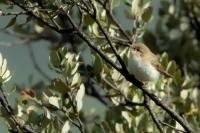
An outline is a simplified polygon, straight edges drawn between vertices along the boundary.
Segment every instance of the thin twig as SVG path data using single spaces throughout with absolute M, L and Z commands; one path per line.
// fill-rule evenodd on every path
M 82 32 L 74 22 L 69 14 L 67 14 L 67 17 L 70 22 L 74 28 L 72 29 L 73 33 L 75 33 L 87 43 L 90 48 L 91 48 L 101 56 L 105 61 L 119 72 L 129 81 L 141 90 L 159 106 L 164 110 L 174 119 L 182 125 L 187 132 L 194 133 L 194 131 L 190 126 L 188 123 L 186 123 L 180 115 L 170 108 L 165 104 L 156 96 L 143 86 L 143 83 L 142 83 L 136 79 L 133 75 L 131 75 L 128 73 L 124 72 L 124 70 L 118 67 L 103 53 L 96 47 L 86 34 Z M 60 33 L 69 33 L 68 29 L 67 31 L 58 29 L 57 28 L 51 25 L 47 22 L 43 20 L 39 17 L 35 15 L 35 14 L 24 7 L 20 4 L 16 2 L 14 3 L 26 11 L 27 9 L 30 13 L 30 15 L 41 21 L 50 28 Z M 10 0 L 13 1 L 15 0 Z
M 3 97 L 4 98 L 0 97 L 0 102 L 3 107 L 11 118 L 15 124 L 18 130 L 21 130 L 16 132 L 28 133 L 26 132 L 31 133 L 36 133 L 36 131 L 35 131 L 32 129 L 31 129 L 29 125 L 25 125 L 19 122 L 16 117 L 11 106 L 8 102 L 7 98 L 4 92 L 3 93 L 3 89 L 4 88 L 0 87 L 1 92 L 2 92 Z
M 123 29 L 122 27 L 117 21 L 110 10 L 105 6 L 104 7 L 104 3 L 103 3 L 99 0 L 97 0 L 102 6 L 106 11 L 108 15 L 109 15 L 111 19 L 119 29 L 120 31 L 124 36 L 125 38 L 126 36 L 126 39 L 130 42 L 128 43 L 132 43 L 131 39 L 130 38 L 127 34 Z
M 129 81 L 141 90 L 149 97 L 159 106 L 167 112 L 170 116 L 181 124 L 188 132 L 193 133 L 194 133 L 193 129 L 191 128 L 189 124 L 185 123 L 185 122 L 179 114 L 174 111 L 166 105 L 156 96 L 147 89 L 145 87 L 142 82 L 138 81 L 134 76 L 129 74 L 130 73 L 125 73 L 119 68 L 111 61 L 101 52 L 95 47 L 91 41 L 83 32 L 78 29 L 77 25 L 73 22 L 72 18 L 68 15 L 67 16 L 70 22 L 73 26 L 77 33 L 82 39 L 86 41 L 89 46 L 90 47 L 94 50 L 108 63 L 113 67 L 119 72 Z
M 152 118 L 153 122 L 155 123 L 157 127 L 160 132 L 160 133 L 164 133 L 164 131 L 161 124 L 160 124 L 158 119 L 157 118 L 155 114 L 150 107 L 150 106 L 147 99 L 146 95 L 144 93 L 144 98 L 146 102 L 145 101 L 145 106 L 149 113 Z

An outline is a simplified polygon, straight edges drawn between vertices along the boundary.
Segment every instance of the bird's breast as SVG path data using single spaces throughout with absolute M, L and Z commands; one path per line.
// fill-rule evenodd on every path
M 159 79 L 160 73 L 157 71 L 155 67 L 151 65 L 148 61 L 142 60 L 141 58 L 132 56 L 133 57 L 128 58 L 128 71 L 136 77 L 136 79 L 140 80 L 141 81 L 154 81 Z

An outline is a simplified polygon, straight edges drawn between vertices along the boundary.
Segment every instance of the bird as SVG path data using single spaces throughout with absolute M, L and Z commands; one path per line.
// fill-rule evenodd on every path
M 130 49 L 128 55 L 128 72 L 133 75 L 134 75 L 137 80 L 144 82 L 150 82 L 157 81 L 160 77 L 160 75 L 163 75 L 167 77 L 172 77 L 172 75 L 166 72 L 163 67 L 160 63 L 158 58 L 145 44 L 139 43 L 137 44 L 132 44 L 130 47 Z

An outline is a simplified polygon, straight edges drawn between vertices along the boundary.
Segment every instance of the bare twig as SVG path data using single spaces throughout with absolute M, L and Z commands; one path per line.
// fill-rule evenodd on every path
M 144 93 L 144 98 L 146 102 L 145 101 L 145 106 L 149 113 L 152 118 L 153 121 L 156 125 L 160 132 L 160 133 L 164 133 L 164 131 L 161 124 L 160 124 L 158 119 L 157 118 L 155 114 L 150 107 L 149 102 L 148 104 L 148 100 L 145 94 Z

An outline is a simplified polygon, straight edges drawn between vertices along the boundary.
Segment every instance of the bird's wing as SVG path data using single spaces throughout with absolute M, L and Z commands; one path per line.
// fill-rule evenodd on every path
M 166 72 L 161 64 L 159 63 L 158 58 L 158 57 L 154 55 L 152 59 L 151 57 L 151 64 L 162 74 L 167 77 L 172 77 L 172 75 Z

